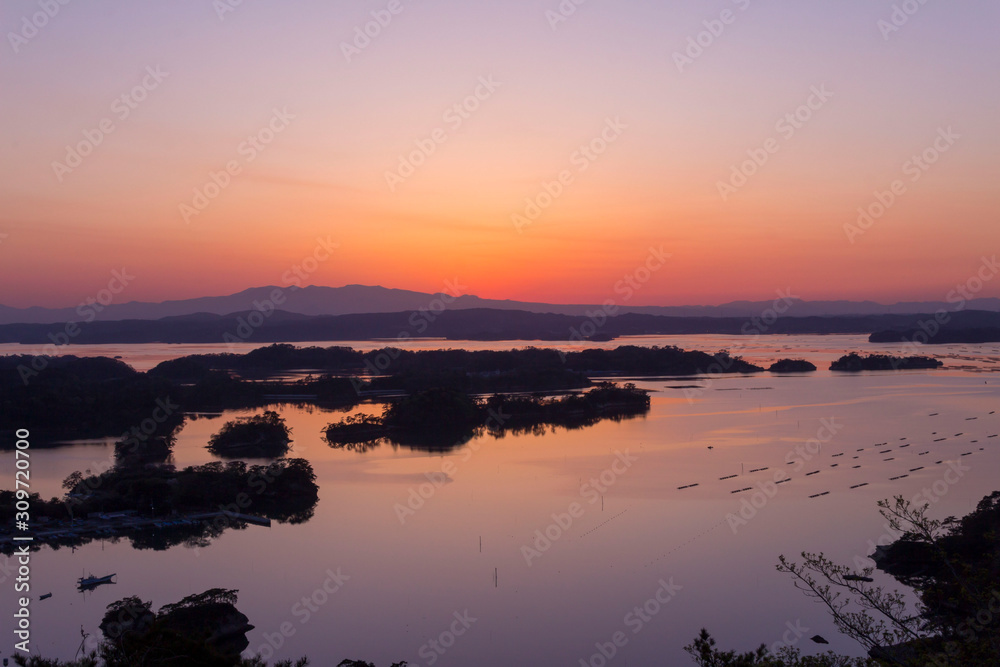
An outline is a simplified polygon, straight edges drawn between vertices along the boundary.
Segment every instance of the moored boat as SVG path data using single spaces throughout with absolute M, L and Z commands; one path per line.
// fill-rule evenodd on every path
M 96 577 L 92 575 L 78 579 L 78 588 L 82 590 L 93 588 L 103 584 L 115 583 L 111 580 L 116 576 L 116 572 L 102 577 Z

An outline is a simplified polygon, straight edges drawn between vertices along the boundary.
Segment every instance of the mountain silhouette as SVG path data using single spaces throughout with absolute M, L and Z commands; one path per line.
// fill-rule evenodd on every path
M 251 288 L 229 295 L 165 301 L 156 303 L 135 301 L 109 304 L 96 314 L 96 321 L 157 320 L 170 317 L 205 315 L 226 315 L 255 309 L 255 304 L 271 303 L 277 310 L 311 316 L 387 313 L 425 310 L 440 311 L 443 304 L 449 311 L 475 309 L 512 310 L 577 316 L 598 311 L 602 306 L 595 304 L 556 304 L 490 299 L 464 294 L 427 293 L 377 286 L 347 285 L 342 287 L 308 286 L 302 288 L 270 286 Z M 943 302 L 907 302 L 888 305 L 867 301 L 806 301 L 790 298 L 785 317 L 896 315 L 957 311 L 956 304 Z M 757 301 L 738 301 L 712 306 L 653 306 L 631 305 L 616 299 L 617 314 L 629 313 L 673 317 L 745 318 L 759 317 L 773 305 L 773 300 Z M 88 312 L 78 312 L 77 308 L 16 308 L 0 305 L 0 324 L 52 324 L 83 320 Z M 965 310 L 1000 311 L 1000 298 L 973 299 L 964 305 Z M 599 302 L 615 296 L 602 294 Z

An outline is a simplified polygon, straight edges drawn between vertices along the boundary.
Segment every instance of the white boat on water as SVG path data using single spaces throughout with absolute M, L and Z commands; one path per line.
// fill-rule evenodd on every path
M 102 577 L 96 577 L 92 575 L 78 579 L 78 588 L 83 589 L 93 588 L 103 584 L 115 583 L 111 580 L 116 576 L 116 572 Z

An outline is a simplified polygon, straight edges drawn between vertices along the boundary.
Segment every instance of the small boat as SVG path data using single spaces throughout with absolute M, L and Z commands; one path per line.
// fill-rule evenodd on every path
M 82 590 L 92 589 L 100 585 L 114 583 L 112 580 L 117 574 L 113 573 L 102 577 L 96 577 L 92 575 L 78 579 L 78 588 Z
M 44 600 L 50 598 L 52 595 L 51 591 L 50 593 L 42 594 L 39 598 L 39 600 Z

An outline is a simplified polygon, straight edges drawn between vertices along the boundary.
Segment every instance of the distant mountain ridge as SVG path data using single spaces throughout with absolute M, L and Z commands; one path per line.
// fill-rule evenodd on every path
M 263 304 L 279 293 L 281 300 L 276 309 L 308 316 L 389 313 L 425 310 L 440 311 L 443 305 L 449 310 L 483 309 L 508 310 L 576 316 L 598 311 L 600 304 L 555 304 L 489 299 L 471 295 L 434 294 L 375 286 L 347 285 L 342 287 L 308 286 L 303 288 L 267 286 L 247 289 L 234 294 L 154 303 L 136 301 L 107 305 L 98 313 L 93 305 L 76 308 L 16 308 L 0 305 L 0 324 L 48 324 L 82 321 L 158 320 L 164 318 L 196 316 L 200 314 L 222 315 L 254 309 L 254 303 Z M 931 313 L 940 310 L 955 312 L 960 304 L 944 302 L 907 302 L 887 305 L 869 301 L 807 301 L 791 298 L 785 317 L 900 315 Z M 616 298 L 618 314 L 628 313 L 674 317 L 749 318 L 761 315 L 773 306 L 773 301 L 737 301 L 715 306 L 630 306 Z M 1000 298 L 982 298 L 970 300 L 962 306 L 966 310 L 1000 311 Z
M 643 336 L 712 334 L 757 336 L 762 331 L 752 328 L 752 320 L 742 317 L 676 317 L 629 313 L 607 318 L 600 324 L 586 316 L 494 309 L 450 309 L 437 314 L 416 311 L 336 315 L 305 315 L 277 310 L 266 316 L 256 310 L 219 315 L 203 313 L 152 320 L 101 321 L 79 326 L 71 342 L 81 344 L 198 343 L 251 343 L 381 340 L 391 343 L 417 337 L 489 341 L 504 340 L 578 342 L 598 333 L 601 340 L 623 336 Z M 886 336 L 919 329 L 933 319 L 932 315 L 889 315 L 780 317 L 765 330 L 770 334 L 857 334 Z M 63 324 L 0 324 L 0 342 L 42 346 L 70 342 Z M 963 311 L 954 314 L 940 332 L 942 338 L 959 330 L 1000 330 L 1000 311 Z

